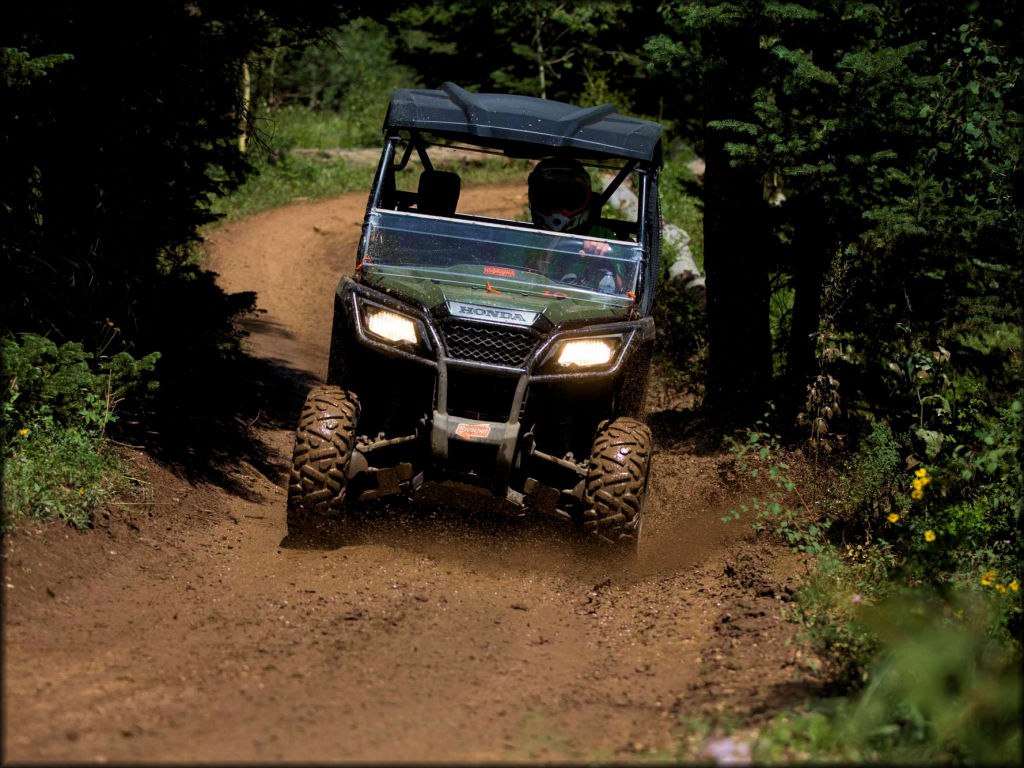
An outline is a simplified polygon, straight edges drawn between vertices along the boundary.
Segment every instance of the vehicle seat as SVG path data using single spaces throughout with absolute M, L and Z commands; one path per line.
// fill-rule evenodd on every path
M 461 189 L 461 180 L 457 173 L 447 171 L 431 170 L 424 170 L 419 177 L 417 197 L 417 212 L 433 215 L 450 216 L 455 213 Z

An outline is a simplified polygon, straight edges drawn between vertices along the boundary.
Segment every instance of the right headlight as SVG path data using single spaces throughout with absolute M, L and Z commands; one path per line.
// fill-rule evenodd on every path
M 603 339 L 582 339 L 568 341 L 563 344 L 557 359 L 557 365 L 564 367 L 576 366 L 587 367 L 606 364 L 611 360 L 614 351 L 612 343 Z
M 378 308 L 366 307 L 365 311 L 366 325 L 368 332 L 392 342 L 405 342 L 416 343 L 417 339 L 416 326 L 412 320 L 399 314 Z

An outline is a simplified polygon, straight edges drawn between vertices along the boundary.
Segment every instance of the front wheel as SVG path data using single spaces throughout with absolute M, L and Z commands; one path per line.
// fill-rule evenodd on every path
M 583 523 L 584 532 L 625 553 L 638 554 L 643 524 L 653 450 L 653 442 L 649 428 L 637 419 L 629 417 L 620 417 L 600 424 L 591 451 L 584 493 L 585 509 Z
M 348 482 L 348 472 L 355 444 L 356 426 L 359 414 L 359 403 L 355 394 L 336 386 L 319 386 L 313 388 L 307 396 L 296 431 L 288 490 L 287 523 L 289 535 L 302 536 L 328 527 L 339 518 L 344 506 Z

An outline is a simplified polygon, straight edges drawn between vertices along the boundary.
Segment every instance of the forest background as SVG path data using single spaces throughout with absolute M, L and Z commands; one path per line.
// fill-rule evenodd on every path
M 4 526 L 28 517 L 57 517 L 83 527 L 124 480 L 114 445 L 129 436 L 163 459 L 201 466 L 229 461 L 243 437 L 237 382 L 250 365 L 233 321 L 256 307 L 253 294 L 224 294 L 202 269 L 199 242 L 212 221 L 281 203 L 366 189 L 372 172 L 325 150 L 377 146 L 390 89 L 456 82 L 470 90 L 519 92 L 588 106 L 607 102 L 666 126 L 666 165 L 661 178 L 664 219 L 684 227 L 707 278 L 707 306 L 665 272 L 658 308 L 660 370 L 690 391 L 745 469 L 770 478 L 767 494 L 734 514 L 806 555 L 810 568 L 790 613 L 820 658 L 834 695 L 798 713 L 782 713 L 758 740 L 760 757 L 1000 761 L 1020 756 L 1022 303 L 1021 8 L 1007 3 L 843 2 L 407 2 L 291 4 L 266 0 L 241 7 L 226 2 L 152 3 L 145 14 L 112 4 L 53 3 L 16 10 L 0 32 L 0 226 L 2 234 L 2 421 Z M 216 417 L 221 435 L 198 457 L 185 436 L 191 423 Z M 820 479 L 814 488 L 800 486 L 785 459 L 795 451 L 813 463 Z M 466 182 L 495 180 L 483 166 Z

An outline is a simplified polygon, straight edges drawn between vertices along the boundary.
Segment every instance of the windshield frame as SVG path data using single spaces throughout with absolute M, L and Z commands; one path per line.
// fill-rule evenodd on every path
M 402 205 L 395 205 L 396 171 L 403 169 L 412 156 L 416 156 L 426 170 L 435 167 L 426 151 L 434 147 L 446 148 L 456 139 L 459 145 L 458 149 L 490 155 L 503 155 L 514 160 L 539 159 L 550 153 L 551 149 L 538 143 L 512 146 L 481 142 L 478 137 L 459 134 L 445 135 L 439 143 L 432 143 L 418 130 L 388 128 L 385 132 L 384 143 L 368 201 L 359 251 L 359 259 L 366 251 L 369 214 L 375 209 L 394 210 L 410 210 Z M 610 220 L 603 218 L 599 222 L 640 245 L 642 262 L 639 272 L 640 277 L 633 302 L 640 314 L 647 317 L 653 310 L 654 296 L 660 269 L 660 225 L 657 212 L 659 163 L 661 158 L 651 162 L 641 161 L 632 169 L 633 188 L 639 201 L 634 221 Z M 458 218 L 485 223 L 504 223 L 511 226 L 530 227 L 526 223 L 457 213 Z M 571 153 L 587 167 L 606 168 L 609 158 Z M 625 158 L 615 157 L 613 163 L 621 163 Z M 456 171 L 461 162 L 456 158 Z
M 542 230 L 524 223 L 466 215 L 442 216 L 374 207 L 367 214 L 361 265 L 364 276 L 396 276 L 406 279 L 420 278 L 457 285 L 486 287 L 493 293 L 505 291 L 527 295 L 563 297 L 606 303 L 610 300 L 632 301 L 644 264 L 643 245 L 628 239 L 607 238 Z

